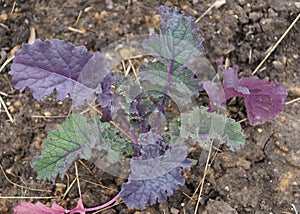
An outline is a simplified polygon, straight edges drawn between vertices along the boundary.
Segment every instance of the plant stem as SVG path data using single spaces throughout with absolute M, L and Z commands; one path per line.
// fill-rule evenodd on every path
M 85 210 L 86 212 L 91 211 L 96 211 L 104 208 L 107 207 L 117 201 L 120 197 L 120 193 L 118 193 L 115 197 L 106 203 L 102 205 L 96 207 L 90 208 L 85 208 Z
M 142 116 L 139 111 L 138 106 L 140 103 L 140 98 L 137 98 L 138 105 L 137 103 L 137 105 L 133 105 L 133 106 L 136 111 L 138 117 L 141 123 L 141 125 L 143 133 L 146 133 L 147 131 L 147 129 L 144 122 L 142 118 Z
M 166 99 L 167 98 L 167 94 L 170 88 L 170 84 L 173 73 L 173 70 L 174 58 L 172 58 L 170 64 L 169 69 L 169 73 L 166 87 L 165 88 L 163 98 L 161 103 L 159 107 L 159 113 L 156 119 L 154 125 L 155 123 L 154 127 L 157 127 L 159 123 L 161 114 L 163 112 Z

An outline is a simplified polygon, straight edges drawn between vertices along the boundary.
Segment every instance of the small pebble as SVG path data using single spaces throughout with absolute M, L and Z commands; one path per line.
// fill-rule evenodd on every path
M 170 213 L 173 214 L 179 214 L 181 212 L 179 210 L 173 207 L 170 209 Z
M 35 104 L 34 105 L 35 109 L 38 110 L 41 108 L 41 105 L 37 103 Z
M 7 21 L 8 17 L 8 15 L 6 14 L 1 14 L 0 17 L 0 21 L 3 22 Z
M 283 123 L 286 121 L 286 117 L 282 116 L 280 116 L 279 119 L 280 122 Z
M 46 111 L 45 113 L 44 111 L 44 116 L 48 117 L 52 115 L 51 112 Z
M 283 62 L 282 64 L 280 61 L 273 61 L 272 64 L 275 69 L 279 70 L 283 70 L 284 68 Z
M 13 103 L 13 106 L 18 107 L 19 107 L 23 104 L 19 101 L 17 101 Z
M 8 109 L 10 113 L 15 113 L 15 107 L 13 106 L 9 106 Z

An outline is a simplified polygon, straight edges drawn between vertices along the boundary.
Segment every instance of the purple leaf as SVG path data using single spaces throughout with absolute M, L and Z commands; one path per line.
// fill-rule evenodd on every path
M 215 109 L 224 109 L 224 107 L 222 104 L 225 100 L 226 102 L 225 95 L 223 88 L 218 86 L 216 83 L 210 81 L 206 81 L 203 83 L 203 87 L 207 93 L 208 97 L 209 95 L 210 103 L 208 111 L 211 111 Z
M 224 88 L 233 88 L 238 92 L 245 94 L 249 94 L 250 93 L 248 88 L 240 86 L 239 84 L 238 73 L 237 75 L 238 70 L 238 66 L 236 65 L 233 66 L 233 68 L 226 69 L 222 66 L 220 62 L 218 62 L 219 69 L 223 72 L 224 76 L 223 85 Z
M 40 202 L 39 201 L 34 204 L 33 204 L 29 202 L 24 202 L 24 201 L 20 204 L 18 205 L 13 208 L 15 214 L 63 214 L 65 213 L 65 209 L 55 203 L 50 208 L 46 206 Z
M 224 79 L 223 86 L 225 93 L 226 100 L 232 97 L 239 96 L 245 98 L 245 104 L 250 124 L 254 125 L 261 124 L 274 117 L 285 107 L 285 100 L 287 96 L 287 93 L 283 86 L 276 82 L 270 82 L 266 79 L 260 80 L 255 76 L 247 78 L 237 79 L 237 71 L 238 67 L 236 66 L 232 69 L 227 69 L 221 68 L 224 74 Z
M 39 201 L 34 204 L 33 204 L 29 202 L 20 202 L 22 203 L 18 205 L 13 208 L 15 214 L 63 214 L 68 213 L 73 214 L 78 213 L 83 214 L 85 213 L 85 209 L 82 203 L 82 199 L 79 199 L 79 200 L 76 207 L 71 210 L 66 210 L 60 206 L 56 204 L 57 203 L 52 204 L 51 209 L 40 202 Z
M 261 80 L 254 76 L 255 77 L 244 78 L 240 80 L 240 86 L 248 88 L 250 92 L 250 94 L 237 93 L 236 96 L 240 96 L 245 98 L 245 104 L 250 124 L 254 125 L 263 123 L 270 119 L 275 117 L 284 109 L 285 105 L 285 100 L 287 96 L 287 93 L 283 86 L 276 82 L 270 82 L 265 79 Z M 233 95 L 231 90 L 224 89 L 226 96 Z
M 172 195 L 174 191 L 178 189 L 178 185 L 184 185 L 184 178 L 181 174 L 181 168 L 176 168 L 162 176 L 158 177 L 154 179 L 142 180 L 133 180 L 123 184 L 122 185 L 121 197 L 128 207 L 134 207 L 140 209 L 147 204 L 152 205 L 156 203 L 156 201 L 161 202 L 166 201 L 168 196 Z
M 12 83 L 18 90 L 22 91 L 27 87 L 29 87 L 34 97 L 39 101 L 44 96 L 49 96 L 55 88 L 58 100 L 64 100 L 68 94 L 73 100 L 73 106 L 83 105 L 85 101 L 88 102 L 94 99 L 95 95 L 98 95 L 100 101 L 106 105 L 105 108 L 110 103 L 111 97 L 105 97 L 109 95 L 108 88 L 110 89 L 111 82 L 114 81 L 112 72 L 108 69 L 108 63 L 101 54 L 97 53 L 92 54 L 87 51 L 85 47 L 81 46 L 77 47 L 69 43 L 56 39 L 43 42 L 38 39 L 32 44 L 23 44 L 21 50 L 15 52 L 15 58 L 11 66 Z M 108 83 L 104 84 L 105 80 Z
M 222 106 L 221 104 L 227 99 L 237 96 L 243 97 L 245 100 L 245 104 L 247 111 L 248 118 L 251 125 L 261 124 L 272 118 L 276 117 L 279 113 L 285 106 L 285 100 L 287 96 L 287 93 L 283 86 L 276 82 L 270 82 L 266 79 L 260 80 L 256 76 L 245 78 L 238 79 L 237 70 L 238 72 L 238 66 L 235 65 L 233 68 L 225 69 L 218 61 L 219 69 L 223 72 L 224 78 L 223 83 L 223 87 L 219 87 L 215 84 L 211 82 L 204 82 L 203 86 L 207 93 L 210 99 L 210 110 L 213 110 Z M 225 92 L 225 98 L 223 97 Z
M 183 185 L 185 181 L 183 176 L 181 174 L 181 167 L 185 168 L 190 166 L 191 162 L 186 158 L 187 154 L 186 147 L 180 144 L 172 145 L 164 152 L 164 146 L 161 142 L 160 144 L 151 144 L 141 149 L 141 156 L 132 159 L 130 165 L 131 172 L 128 183 L 124 183 L 122 186 L 120 196 L 127 205 L 129 207 L 133 207 L 140 209 L 147 204 L 151 205 L 157 202 L 166 201 L 168 196 L 172 195 L 174 191 L 178 189 L 179 185 Z

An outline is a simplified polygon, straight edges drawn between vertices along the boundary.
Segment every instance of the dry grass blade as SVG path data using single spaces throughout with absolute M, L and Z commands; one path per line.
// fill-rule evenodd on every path
M 248 118 L 243 118 L 245 119 L 242 119 L 236 122 L 238 123 L 242 123 L 248 120 Z
M 78 178 L 75 178 L 67 189 L 62 198 L 63 201 L 67 195 L 68 194 L 70 190 L 73 186 L 75 183 L 77 179 Z
M 194 214 L 197 214 L 198 213 L 198 209 L 201 198 L 202 193 L 204 185 L 204 183 L 206 175 L 209 165 L 209 161 L 210 159 L 213 146 L 213 142 L 211 140 L 211 142 L 208 155 L 204 171 L 203 177 L 202 177 L 200 189 L 197 202 L 196 205 Z
M 76 161 L 74 162 L 75 166 L 75 171 L 77 183 L 79 196 L 81 199 L 81 191 L 79 178 L 78 173 L 78 169 Z
M 83 12 L 83 10 L 80 10 L 78 15 L 74 24 L 74 26 L 78 25 L 78 24 Z
M 300 97 L 298 98 L 297 98 L 293 100 L 286 102 L 286 106 L 287 105 L 300 101 Z
M 97 183 L 81 178 L 82 181 L 92 184 L 96 186 L 98 186 L 102 188 L 110 190 L 115 192 L 119 192 L 119 191 L 109 187 L 105 186 L 101 184 Z M 97 182 L 99 182 L 98 179 L 92 171 L 87 167 L 85 163 L 84 163 L 80 160 L 77 161 L 93 176 L 96 181 L 97 179 Z
M 28 39 L 28 43 L 31 44 L 33 44 L 36 39 L 35 27 L 34 29 L 33 25 L 31 28 L 30 26 L 30 34 Z
M 218 0 L 214 2 L 202 15 L 195 20 L 195 23 L 199 22 L 202 18 L 206 15 L 214 8 L 218 8 L 224 5 L 225 3 L 226 5 L 226 0 Z
M 75 28 L 69 26 L 68 29 L 69 30 L 76 33 L 85 34 L 85 32 L 79 29 Z
M 255 75 L 260 68 L 268 58 L 271 54 L 281 42 L 289 32 L 299 19 L 300 17 L 300 12 L 298 15 L 292 23 L 283 34 L 280 38 L 275 44 L 275 45 L 272 46 L 265 57 L 252 73 L 252 75 Z
M 8 178 L 1 164 L 0 163 L 0 168 L 4 176 L 8 182 L 15 186 L 26 189 L 31 191 L 44 192 L 51 192 L 51 190 L 45 190 L 32 188 L 20 185 L 15 183 Z
M 7 58 L 7 59 L 0 68 L 0 74 L 4 68 L 5 68 L 7 64 L 11 62 L 14 58 L 15 56 L 14 55 Z
M 139 85 L 140 85 L 139 79 L 138 78 L 138 74 L 136 70 L 133 65 L 132 61 L 130 59 L 128 60 L 130 65 L 132 69 L 136 79 Z
M 12 14 L 14 12 L 16 5 L 16 1 L 14 1 L 10 14 Z
M 298 213 L 297 209 L 294 204 L 291 204 L 292 207 L 295 213 L 295 214 L 299 214 Z
M 15 124 L 15 122 L 8 110 L 6 105 L 4 101 L 0 95 L 0 103 L 3 107 L 5 111 L 8 116 L 8 117 L 12 124 Z

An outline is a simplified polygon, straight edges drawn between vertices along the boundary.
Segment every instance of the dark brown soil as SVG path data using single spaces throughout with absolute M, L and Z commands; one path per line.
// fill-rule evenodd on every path
M 232 152 L 224 148 L 216 156 L 207 173 L 200 205 L 198 213 L 253 213 L 257 214 L 274 213 L 295 213 L 300 210 L 300 103 L 297 102 L 286 106 L 285 110 L 276 118 L 262 125 L 253 127 L 246 121 L 242 125 L 247 136 L 246 146 L 238 151 Z M 153 14 L 160 4 L 181 8 L 188 14 L 197 17 L 201 16 L 214 1 L 165 1 L 147 0 L 117 1 L 71 0 L 67 1 L 55 0 L 50 1 L 0 0 L 0 65 L 23 43 L 28 41 L 30 28 L 34 27 L 37 37 L 43 40 L 57 38 L 79 45 L 85 45 L 90 51 L 98 51 L 109 44 L 129 35 L 147 34 L 150 29 L 158 30 L 158 17 Z M 38 197 L 62 196 L 75 176 L 74 166 L 67 173 L 66 178 L 62 181 L 58 179 L 55 185 L 47 182 L 43 184 L 36 180 L 36 174 L 29 165 L 33 156 L 40 154 L 42 141 L 49 130 L 57 128 L 66 118 L 45 118 L 35 117 L 44 115 L 61 116 L 69 115 L 71 101 L 58 102 L 53 95 L 37 103 L 28 90 L 23 93 L 14 90 L 11 84 L 8 65 L 0 74 L 0 88 L 1 96 L 16 124 L 11 123 L 3 107 L 0 108 L 0 163 L 5 173 L 0 170 L 0 196 L 27 196 Z M 300 12 L 299 2 L 278 0 L 228 0 L 225 5 L 208 13 L 199 23 L 206 51 L 206 56 L 214 65 L 217 59 L 228 59 L 231 64 L 237 63 L 240 69 L 239 76 L 249 76 L 264 57 L 269 47 L 275 43 Z M 298 22 L 271 55 L 256 75 L 260 78 L 266 78 L 277 81 L 284 85 L 289 93 L 287 101 L 300 97 L 300 23 Z M 196 165 L 185 171 L 186 184 L 164 203 L 145 208 L 140 212 L 128 208 L 123 203 L 102 212 L 106 213 L 194 213 L 198 193 L 190 199 L 203 176 L 206 154 L 199 149 L 192 151 L 190 157 L 198 161 Z M 78 162 L 78 166 L 83 202 L 86 207 L 99 205 L 112 199 L 120 189 L 121 180 L 102 172 L 91 163 L 85 162 L 87 168 Z M 75 184 L 64 199 L 39 199 L 49 206 L 54 201 L 67 208 L 73 208 L 79 197 L 77 186 Z M 242 99 L 231 100 L 229 115 L 238 121 L 246 117 Z M 19 203 L 20 199 L 0 198 L 0 213 L 12 213 L 12 207 Z M 82 33 L 70 31 L 68 27 L 80 29 Z M 32 188 L 49 191 L 38 192 L 27 188 Z M 12 184 L 8 179 L 17 184 L 27 187 L 23 188 Z M 37 199 L 25 199 L 34 203 Z M 81 17 L 76 21 L 81 10 Z

